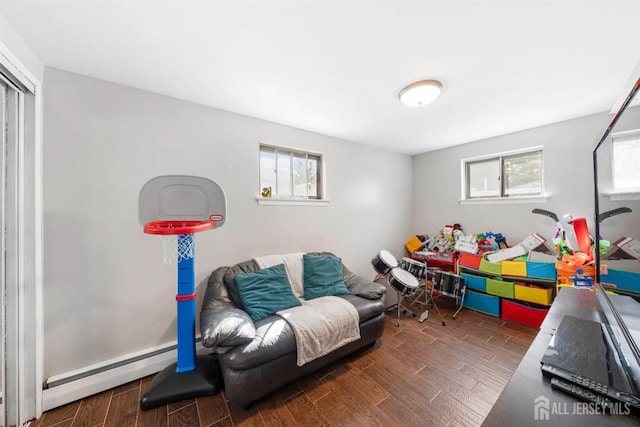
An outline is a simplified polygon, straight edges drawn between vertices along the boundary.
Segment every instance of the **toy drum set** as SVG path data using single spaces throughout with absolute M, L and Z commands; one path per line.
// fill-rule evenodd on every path
M 402 303 L 407 296 L 416 296 L 413 303 L 418 302 L 417 292 L 425 293 L 425 301 L 420 303 L 426 306 L 433 305 L 443 325 L 446 325 L 436 303 L 436 298 L 442 296 L 454 298 L 458 307 L 453 316 L 454 320 L 462 308 L 466 287 L 465 278 L 453 273 L 436 270 L 432 272 L 427 268 L 427 257 L 423 262 L 405 257 L 399 262 L 389 251 L 381 250 L 371 261 L 377 274 L 374 281 L 380 283 L 386 282 L 388 288 L 395 290 L 397 297 L 396 303 L 388 308 L 395 307 L 397 312 L 397 325 L 400 326 L 400 311 L 403 310 L 416 316 L 415 312 Z M 418 318 L 421 323 L 428 318 L 428 308 Z M 432 282 L 428 285 L 427 280 L 432 276 Z
M 371 261 L 377 275 L 374 281 L 378 282 L 384 278 L 389 286 L 396 291 L 397 301 L 395 305 L 397 313 L 397 326 L 400 326 L 400 311 L 404 310 L 414 315 L 416 315 L 413 311 L 403 304 L 403 300 L 406 296 L 411 295 L 420 287 L 419 279 L 414 275 L 415 269 L 411 272 L 399 266 L 397 259 L 389 252 L 385 250 L 381 250 Z

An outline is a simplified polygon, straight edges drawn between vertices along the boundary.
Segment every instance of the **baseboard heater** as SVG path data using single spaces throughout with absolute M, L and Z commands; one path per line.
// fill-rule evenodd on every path
M 156 373 L 160 371 L 176 361 L 177 341 L 109 360 L 83 368 L 47 378 L 43 385 L 43 412 L 66 404 Z M 211 349 L 204 348 L 200 343 L 200 339 L 197 337 L 196 354 L 206 354 L 211 353 Z

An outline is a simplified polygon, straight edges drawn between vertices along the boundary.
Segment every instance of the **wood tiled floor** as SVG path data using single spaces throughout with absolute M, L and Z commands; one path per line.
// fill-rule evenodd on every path
M 145 378 L 47 412 L 30 425 L 34 427 L 99 426 L 136 427 L 151 426 L 217 427 L 236 426 L 433 426 L 476 426 L 481 424 L 517 366 L 538 330 L 465 309 L 452 321 L 453 304 L 443 300 L 439 305 L 447 324 L 443 327 L 432 309 L 426 322 L 420 323 L 414 317 L 402 316 L 400 328 L 396 326 L 395 313 L 387 315 L 384 335 L 375 346 L 369 347 L 256 402 L 251 409 L 245 410 L 226 401 L 224 394 L 189 400 L 146 411 L 139 410 L 139 400 L 152 378 Z

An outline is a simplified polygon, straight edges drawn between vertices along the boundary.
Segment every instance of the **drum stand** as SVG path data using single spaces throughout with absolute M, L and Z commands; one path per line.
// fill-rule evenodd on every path
M 397 297 L 396 312 L 397 310 L 397 327 L 401 326 L 400 325 L 400 316 L 401 310 L 402 310 L 411 314 L 416 318 L 417 314 L 407 306 L 403 305 L 403 301 L 405 297 L 407 294 L 407 292 L 403 292 L 399 291 L 396 290 Z
M 427 289 L 426 294 L 427 292 L 427 299 L 428 303 L 431 303 L 435 309 L 438 316 L 442 324 L 442 326 L 446 326 L 446 324 L 437 306 L 435 299 L 433 295 L 433 284 L 432 284 L 430 289 Z M 426 314 L 425 319 L 428 317 L 428 308 L 423 315 Z M 455 319 L 455 314 L 454 317 Z M 422 315 L 421 318 L 422 320 Z
M 456 291 L 454 295 L 450 295 L 441 293 L 439 296 L 447 296 L 455 299 L 458 307 L 452 318 L 454 320 L 463 307 L 464 298 L 466 291 L 466 284 L 463 282 Z M 436 299 L 433 294 L 435 285 L 432 283 L 431 288 L 427 287 L 427 301 L 433 304 L 433 305 L 443 326 L 447 326 L 438 308 L 436 303 Z M 428 316 L 428 310 L 420 317 L 422 323 Z
M 397 315 L 397 326 L 400 327 L 400 314 L 402 310 L 409 313 L 416 317 L 417 315 L 415 312 L 402 303 L 404 299 L 408 292 L 403 292 L 395 290 L 397 299 L 395 304 L 386 308 L 385 311 L 396 311 Z M 377 273 L 374 279 L 374 281 L 384 278 L 388 281 L 389 273 L 385 274 Z M 395 289 L 390 284 L 389 288 Z

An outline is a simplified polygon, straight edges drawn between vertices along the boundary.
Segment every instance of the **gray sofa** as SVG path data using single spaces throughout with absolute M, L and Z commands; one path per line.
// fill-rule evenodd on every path
M 382 335 L 384 324 L 384 304 L 380 297 L 387 291 L 384 286 L 357 276 L 342 265 L 344 281 L 350 293 L 340 296 L 354 305 L 359 313 L 360 339 L 345 345 L 328 354 L 301 366 L 297 365 L 295 335 L 288 323 L 281 316 L 271 315 L 254 323 L 244 310 L 235 282 L 236 275 L 257 271 L 260 267 L 251 259 L 231 267 L 220 267 L 210 275 L 200 314 L 200 328 L 203 346 L 216 350 L 222 372 L 226 397 L 231 403 L 247 408 L 256 400 L 353 352 L 375 342 Z M 333 255 L 328 253 L 315 253 L 319 255 Z

